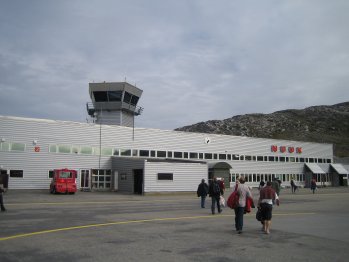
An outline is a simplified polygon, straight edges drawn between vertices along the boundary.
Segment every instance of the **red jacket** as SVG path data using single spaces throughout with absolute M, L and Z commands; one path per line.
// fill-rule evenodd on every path
M 251 208 L 255 208 L 255 207 L 254 203 L 253 198 L 249 197 L 246 198 L 246 202 L 245 211 L 244 209 L 245 213 L 247 213 L 251 212 Z

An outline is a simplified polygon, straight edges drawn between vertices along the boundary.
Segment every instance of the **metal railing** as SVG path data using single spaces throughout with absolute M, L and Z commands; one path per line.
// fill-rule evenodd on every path
M 123 102 L 119 102 L 119 105 L 116 107 L 111 104 L 104 102 L 97 102 L 95 103 L 89 102 L 86 103 L 86 108 L 89 115 L 93 117 L 94 116 L 96 111 L 101 109 L 102 110 L 124 110 L 132 113 L 137 116 L 137 115 L 141 115 L 144 109 L 143 107 L 133 105 Z

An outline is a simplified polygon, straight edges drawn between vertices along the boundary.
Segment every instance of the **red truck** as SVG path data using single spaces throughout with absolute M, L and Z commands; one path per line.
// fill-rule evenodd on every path
M 73 194 L 77 191 L 76 180 L 77 174 L 76 170 L 64 169 L 56 169 L 55 168 L 54 173 L 52 180 L 50 184 L 50 192 L 51 194 L 62 193 L 66 193 Z

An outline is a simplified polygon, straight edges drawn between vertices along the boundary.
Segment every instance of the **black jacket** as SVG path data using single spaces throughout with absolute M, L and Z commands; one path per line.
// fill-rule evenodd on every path
M 209 190 L 209 194 L 211 198 L 213 196 L 218 197 L 223 194 L 223 192 L 220 186 L 219 187 L 219 182 L 217 181 L 213 181 L 210 183 Z M 218 188 L 217 189 L 215 193 L 214 187 Z
M 3 173 L 1 174 L 0 175 L 0 184 L 3 186 L 0 188 L 0 192 L 1 192 L 5 191 L 1 188 L 7 189 L 8 187 L 8 180 L 9 178 L 8 174 L 4 173 Z
M 197 190 L 197 195 L 198 197 L 203 196 L 207 196 L 208 192 L 208 185 L 205 183 L 200 183 Z

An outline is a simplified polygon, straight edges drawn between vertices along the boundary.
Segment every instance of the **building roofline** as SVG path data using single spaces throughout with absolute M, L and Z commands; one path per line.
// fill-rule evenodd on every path
M 304 141 L 300 141 L 281 139 L 266 138 L 262 138 L 242 136 L 231 135 L 221 134 L 207 133 L 193 132 L 189 132 L 173 130 L 166 129 L 152 128 L 135 127 L 134 129 L 139 131 L 144 130 L 157 130 L 163 132 L 168 132 L 186 135 L 190 135 L 194 134 L 197 135 L 201 135 L 204 137 L 230 137 L 243 138 L 258 141 L 264 140 L 268 140 L 272 143 L 279 144 L 281 142 L 302 143 L 313 144 L 331 145 L 333 148 L 333 143 L 323 143 Z M 122 128 L 129 129 L 133 129 L 133 127 L 122 126 L 118 125 L 110 125 L 94 123 L 71 121 L 59 120 L 55 120 L 36 118 L 25 117 L 7 116 L 0 115 L 0 118 L 27 121 L 45 122 L 48 123 L 57 123 L 76 124 L 92 126 L 100 126 L 100 125 L 104 126 Z

